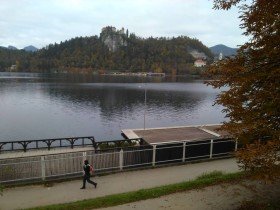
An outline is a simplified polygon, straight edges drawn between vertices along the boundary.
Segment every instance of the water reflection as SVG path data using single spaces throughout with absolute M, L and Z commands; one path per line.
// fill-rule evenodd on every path
M 213 101 L 217 94 L 217 91 L 204 85 L 201 81 L 169 82 L 169 78 L 146 78 L 110 77 L 95 77 L 69 78 L 40 75 L 36 77 L 28 78 L 2 78 L 0 73 L 0 140 L 36 139 L 75 136 L 83 136 L 94 135 L 98 140 L 113 139 L 121 139 L 121 129 L 132 128 L 143 128 L 144 110 L 144 91 L 143 82 L 147 82 L 146 86 L 147 90 L 146 127 L 178 126 L 183 125 L 214 123 L 218 123 L 224 120 L 220 107 L 212 106 Z

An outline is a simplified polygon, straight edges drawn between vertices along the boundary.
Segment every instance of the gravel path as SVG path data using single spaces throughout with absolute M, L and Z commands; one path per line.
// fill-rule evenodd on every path
M 280 197 L 280 182 L 271 184 L 261 184 L 257 182 L 248 181 L 250 182 L 244 182 L 240 184 L 223 184 L 212 186 L 197 190 L 192 190 L 179 193 L 172 194 L 155 199 L 151 199 L 123 205 L 112 207 L 102 209 L 105 210 L 148 210 L 146 209 L 161 210 L 167 209 L 170 210 L 233 210 L 238 208 L 245 201 L 249 201 L 253 200 L 256 202 L 261 202 L 273 200 L 274 201 L 279 201 Z

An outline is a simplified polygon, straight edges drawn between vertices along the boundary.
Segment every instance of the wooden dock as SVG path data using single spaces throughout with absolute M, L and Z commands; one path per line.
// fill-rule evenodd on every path
M 212 139 L 217 139 L 228 138 L 229 136 L 228 132 L 218 130 L 221 126 L 221 124 L 210 124 L 208 125 L 197 125 L 191 126 L 169 127 L 158 128 L 140 129 L 126 129 L 122 130 L 123 135 L 128 139 L 133 138 L 141 138 L 149 144 L 153 145 L 154 144 L 161 144 L 177 142 L 192 141 L 198 141 Z

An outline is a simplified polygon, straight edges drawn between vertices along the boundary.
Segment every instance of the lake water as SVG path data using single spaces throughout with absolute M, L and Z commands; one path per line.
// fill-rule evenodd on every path
M 145 128 L 216 123 L 220 123 L 225 120 L 220 106 L 212 106 L 219 91 L 203 84 L 202 80 L 191 80 L 183 77 L 175 78 L 150 78 L 140 77 L 68 75 L 47 75 L 23 73 L 0 73 L 0 141 L 5 141 L 82 136 L 94 136 L 98 140 L 109 140 L 122 139 L 121 130 L 131 128 L 144 128 L 144 113 L 146 118 Z M 147 98 L 145 106 L 145 87 Z

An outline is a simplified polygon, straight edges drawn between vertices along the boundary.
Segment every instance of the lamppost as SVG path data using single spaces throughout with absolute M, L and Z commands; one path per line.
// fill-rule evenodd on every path
M 146 82 L 145 84 L 145 91 L 144 104 L 144 131 L 146 128 L 146 107 L 147 93 Z
M 146 82 L 144 85 L 144 131 L 146 128 L 146 107 L 147 103 L 146 105 L 147 99 L 147 91 Z M 139 88 L 142 88 L 142 86 L 139 86 Z

